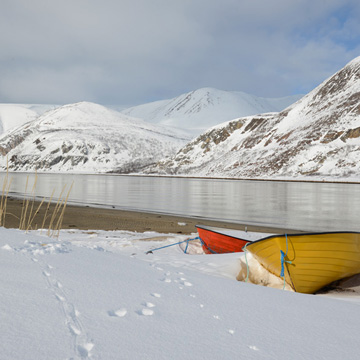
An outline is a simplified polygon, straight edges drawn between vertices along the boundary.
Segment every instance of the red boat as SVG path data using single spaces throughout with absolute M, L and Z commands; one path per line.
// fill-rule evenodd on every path
M 200 238 L 202 242 L 202 246 L 205 253 L 210 254 L 219 254 L 224 253 L 243 252 L 242 248 L 248 243 L 271 235 L 272 234 L 255 233 L 253 232 L 249 233 L 245 231 L 213 227 L 196 225 L 197 230 Z

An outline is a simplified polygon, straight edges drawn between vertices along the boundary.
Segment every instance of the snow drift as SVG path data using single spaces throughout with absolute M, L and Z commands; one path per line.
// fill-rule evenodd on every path
M 299 294 L 235 281 L 240 254 L 203 255 L 187 255 L 174 246 L 146 255 L 146 251 L 167 244 L 173 244 L 184 239 L 183 235 L 170 234 L 162 243 L 152 240 L 161 234 L 149 233 L 86 231 L 62 231 L 58 241 L 37 233 L 27 234 L 20 231 L 0 228 L 2 243 L 0 247 L 0 280 L 1 358 L 5 360 L 120 359 L 244 359 L 357 359 L 360 349 L 358 331 L 360 319 L 358 290 L 319 296 Z

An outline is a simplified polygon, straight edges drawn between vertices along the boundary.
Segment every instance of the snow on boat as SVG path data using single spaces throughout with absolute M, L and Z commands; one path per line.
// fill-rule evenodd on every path
M 294 291 L 302 293 L 314 293 L 325 286 L 335 281 L 360 273 L 360 233 L 356 232 L 332 232 L 328 233 L 309 233 L 285 235 L 276 235 L 264 238 L 247 244 L 246 251 L 249 251 L 262 266 L 275 275 L 283 278 L 292 287 Z
M 243 247 L 248 243 L 265 237 L 270 235 L 269 234 L 263 233 L 248 232 L 239 230 L 220 228 L 216 227 L 204 226 L 196 225 L 197 230 L 200 238 L 202 242 L 202 246 L 205 253 L 210 254 L 230 253 L 237 252 L 242 252 Z

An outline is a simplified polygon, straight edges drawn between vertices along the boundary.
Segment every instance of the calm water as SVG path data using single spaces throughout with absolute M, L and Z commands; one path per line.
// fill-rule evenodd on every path
M 76 175 L 38 174 L 36 186 L 36 197 L 50 197 L 54 188 L 56 200 L 65 185 L 67 191 L 73 182 L 73 187 L 69 199 L 71 203 L 113 207 L 123 209 L 140 210 L 222 220 L 247 224 L 253 224 L 312 231 L 328 231 L 347 230 L 360 231 L 360 184 L 338 184 L 231 180 L 172 178 L 108 175 Z M 12 179 L 11 194 L 19 196 L 25 192 L 27 174 L 15 173 L 9 175 Z M 30 173 L 27 193 L 30 193 L 36 176 Z

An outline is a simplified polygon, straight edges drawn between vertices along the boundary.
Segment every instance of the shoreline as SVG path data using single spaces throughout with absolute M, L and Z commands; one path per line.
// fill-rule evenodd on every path
M 243 181 L 279 182 L 302 183 L 313 183 L 344 184 L 360 184 L 360 180 L 354 179 L 341 178 L 337 179 L 329 179 L 326 175 L 323 179 L 320 175 L 319 178 L 309 176 L 308 178 L 293 178 L 289 177 L 270 178 L 247 178 L 239 177 L 203 176 L 195 176 L 177 175 L 163 174 L 165 175 L 157 174 L 152 174 L 130 173 L 126 174 L 113 172 L 99 173 L 91 173 L 81 172 L 77 173 L 61 172 L 21 171 L 12 171 L 0 170 L 0 174 L 7 174 L 16 173 L 32 175 L 48 174 L 71 175 L 82 175 L 115 176 L 143 177 L 176 178 L 188 179 L 211 180 Z
M 248 231 L 262 232 L 267 233 L 296 233 L 300 232 L 290 229 L 282 229 L 274 227 L 251 225 L 206 219 L 195 217 L 190 217 L 140 211 L 113 209 L 85 206 L 68 205 L 66 207 L 62 223 L 61 229 L 98 230 L 123 230 L 137 232 L 148 232 L 152 231 L 160 233 L 192 234 L 197 232 L 195 225 L 204 225 L 231 229 L 244 230 L 246 226 Z M 8 197 L 7 201 L 5 223 L 5 228 L 19 228 L 21 213 L 23 205 L 23 199 Z M 46 210 L 47 204 L 43 204 L 34 219 L 31 228 L 36 229 L 41 227 Z M 33 213 L 40 203 L 39 201 L 34 201 Z M 55 207 L 55 204 L 51 204 L 50 211 Z

